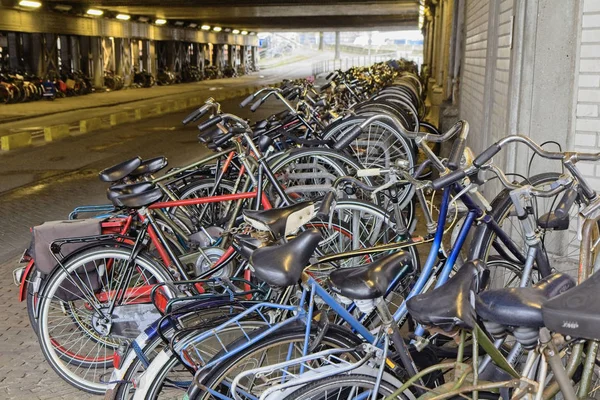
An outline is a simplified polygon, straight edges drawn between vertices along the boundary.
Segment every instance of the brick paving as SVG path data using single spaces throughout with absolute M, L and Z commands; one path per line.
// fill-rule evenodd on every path
M 85 204 L 101 204 L 106 202 L 104 194 L 106 185 L 97 179 L 97 173 L 100 169 L 136 155 L 147 157 L 166 155 L 171 166 L 180 166 L 199 158 L 206 150 L 196 142 L 197 129 L 190 127 L 182 128 L 180 122 L 186 113 L 181 113 L 122 127 L 94 135 L 76 137 L 37 148 L 31 148 L 0 155 L 0 181 L 5 179 L 14 181 L 11 186 L 25 185 L 0 193 L 0 283 L 3 289 L 0 295 L 0 317 L 3 322 L 0 332 L 0 399 L 76 399 L 99 398 L 78 391 L 62 381 L 44 360 L 36 337 L 29 325 L 25 303 L 17 303 L 18 289 L 13 283 L 12 274 L 17 259 L 30 240 L 28 227 L 50 220 L 64 219 L 75 206 Z M 254 114 L 239 109 L 237 101 L 223 102 L 223 108 L 246 118 L 259 118 L 281 110 L 281 105 L 268 106 Z

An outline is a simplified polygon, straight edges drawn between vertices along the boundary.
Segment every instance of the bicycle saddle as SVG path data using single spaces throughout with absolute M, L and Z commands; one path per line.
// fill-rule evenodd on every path
M 155 188 L 139 193 L 135 193 L 120 195 L 114 199 L 114 203 L 120 206 L 135 209 L 143 207 L 151 204 L 156 202 L 162 198 L 163 194 L 162 190 L 159 188 Z
M 232 242 L 232 245 L 236 251 L 239 254 L 246 259 L 250 258 L 253 252 L 263 244 L 261 240 L 255 238 L 250 235 L 235 235 Z
M 328 277 L 327 282 L 332 291 L 353 300 L 362 300 L 379 298 L 384 296 L 390 284 L 403 268 L 408 267 L 412 267 L 410 254 L 400 251 L 368 264 L 362 266 L 350 268 L 339 268 L 332 272 Z
M 549 299 L 575 286 L 574 280 L 568 275 L 561 273 L 555 273 L 538 282 L 531 287 L 506 288 L 483 291 L 476 297 L 476 312 L 483 320 L 506 326 L 538 328 L 544 326 L 542 315 L 542 305 Z
M 543 303 L 541 311 L 543 319 L 544 326 L 553 331 L 574 337 L 595 340 L 600 340 L 600 300 L 598 293 L 600 286 L 600 272 L 596 272 L 589 278 L 577 286 Z
M 297 283 L 301 276 L 302 272 L 307 265 L 318 244 L 321 239 L 321 235 L 318 230 L 313 229 L 302 232 L 294 239 L 282 245 L 269 246 L 256 249 L 250 256 L 250 263 L 254 269 L 256 276 L 271 286 L 285 287 Z
M 136 177 L 141 176 L 147 174 L 152 174 L 159 171 L 168 165 L 168 161 L 166 157 L 160 156 L 162 157 L 158 157 L 145 160 L 142 161 L 139 167 L 132 171 L 130 175 Z
M 139 194 L 148 191 L 153 188 L 154 188 L 154 184 L 150 182 L 138 182 L 140 183 L 126 184 L 120 184 L 112 186 L 107 189 L 107 197 L 113 204 L 116 198 L 122 195 L 131 194 Z M 118 206 L 121 204 L 115 204 Z
M 447 332 L 451 331 L 456 327 L 471 329 L 476 325 L 475 313 L 470 301 L 470 291 L 477 291 L 479 284 L 479 275 L 482 268 L 481 261 L 475 260 L 466 263 L 443 285 L 429 292 L 414 296 L 407 301 L 407 309 L 415 321 L 422 325 L 438 327 Z
M 114 182 L 122 179 L 127 176 L 137 168 L 141 165 L 142 160 L 139 156 L 134 158 L 105 169 L 100 172 L 99 175 L 100 180 L 106 182 Z
M 295 232 L 303 225 L 310 221 L 316 213 L 313 201 L 307 201 L 280 208 L 275 208 L 268 210 L 243 210 L 244 220 L 257 230 L 269 231 L 273 233 L 275 239 L 279 239 Z

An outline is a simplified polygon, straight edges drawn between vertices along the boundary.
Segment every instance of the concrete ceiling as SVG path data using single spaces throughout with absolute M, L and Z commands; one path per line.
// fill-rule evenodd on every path
M 40 0 L 46 9 L 53 9 L 58 3 L 74 6 L 71 12 L 82 13 L 89 7 L 104 9 L 106 17 L 113 13 L 129 13 L 135 18 L 140 15 L 152 18 L 165 18 L 171 23 L 180 21 L 252 31 L 310 30 L 314 31 L 349 30 L 362 30 L 375 28 L 380 30 L 393 29 L 416 29 L 418 21 L 418 8 L 419 0 L 302 0 L 195 0 Z M 4 3 L 12 1 L 18 4 L 17 0 L 0 0 Z

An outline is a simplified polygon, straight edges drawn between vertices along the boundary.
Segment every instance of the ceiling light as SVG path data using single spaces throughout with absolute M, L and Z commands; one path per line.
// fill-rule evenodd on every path
M 72 6 L 70 5 L 59 4 L 55 6 L 54 7 L 55 10 L 67 12 L 71 10 L 72 8 Z
M 176 26 L 183 26 L 184 24 L 184 22 L 182 21 L 177 21 L 173 24 Z
M 164 19 L 156 19 L 155 22 L 156 25 L 162 25 L 166 24 L 167 21 Z
M 19 2 L 19 4 L 20 6 L 33 8 L 38 8 L 42 5 L 40 2 L 34 1 L 23 0 Z
M 247 35 L 248 33 L 248 32 L 244 30 L 245 31 L 241 31 L 242 36 L 243 35 Z
M 238 34 L 241 32 L 237 29 L 235 29 L 231 32 L 234 34 Z
M 231 32 L 231 28 L 225 28 L 224 31 L 227 32 Z
M 211 27 L 208 25 L 202 25 L 201 28 L 203 30 L 210 30 Z
M 149 18 L 144 16 L 140 16 L 138 19 L 138 21 L 143 22 L 148 22 L 149 20 Z
M 190 28 L 197 28 L 198 25 L 195 23 L 191 23 L 187 26 Z
M 215 32 L 219 32 L 223 29 L 221 27 L 215 26 L 217 27 L 213 27 L 213 29 Z
M 248 34 L 252 35 L 256 35 L 256 33 L 255 32 L 251 32 Z
M 128 20 L 132 17 L 130 15 L 124 14 L 118 14 L 116 17 L 116 19 L 123 20 Z
M 102 10 L 94 9 L 88 9 L 87 12 L 87 14 L 96 16 L 100 16 L 103 15 L 104 12 Z

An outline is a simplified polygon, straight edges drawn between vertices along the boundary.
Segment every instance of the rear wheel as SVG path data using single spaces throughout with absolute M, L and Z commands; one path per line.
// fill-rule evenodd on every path
M 59 268 L 49 277 L 40 299 L 38 324 L 40 345 L 45 358 L 61 378 L 77 388 L 93 394 L 103 394 L 112 370 L 113 352 L 129 337 L 134 338 L 159 316 L 153 305 L 148 303 L 149 289 L 156 283 L 173 280 L 165 268 L 147 254 L 139 254 L 128 267 L 131 251 L 126 248 L 97 247 L 84 251 Z M 123 300 L 117 300 L 117 284 L 120 280 L 124 283 L 125 293 Z M 110 306 L 114 302 L 115 306 L 111 313 Z

